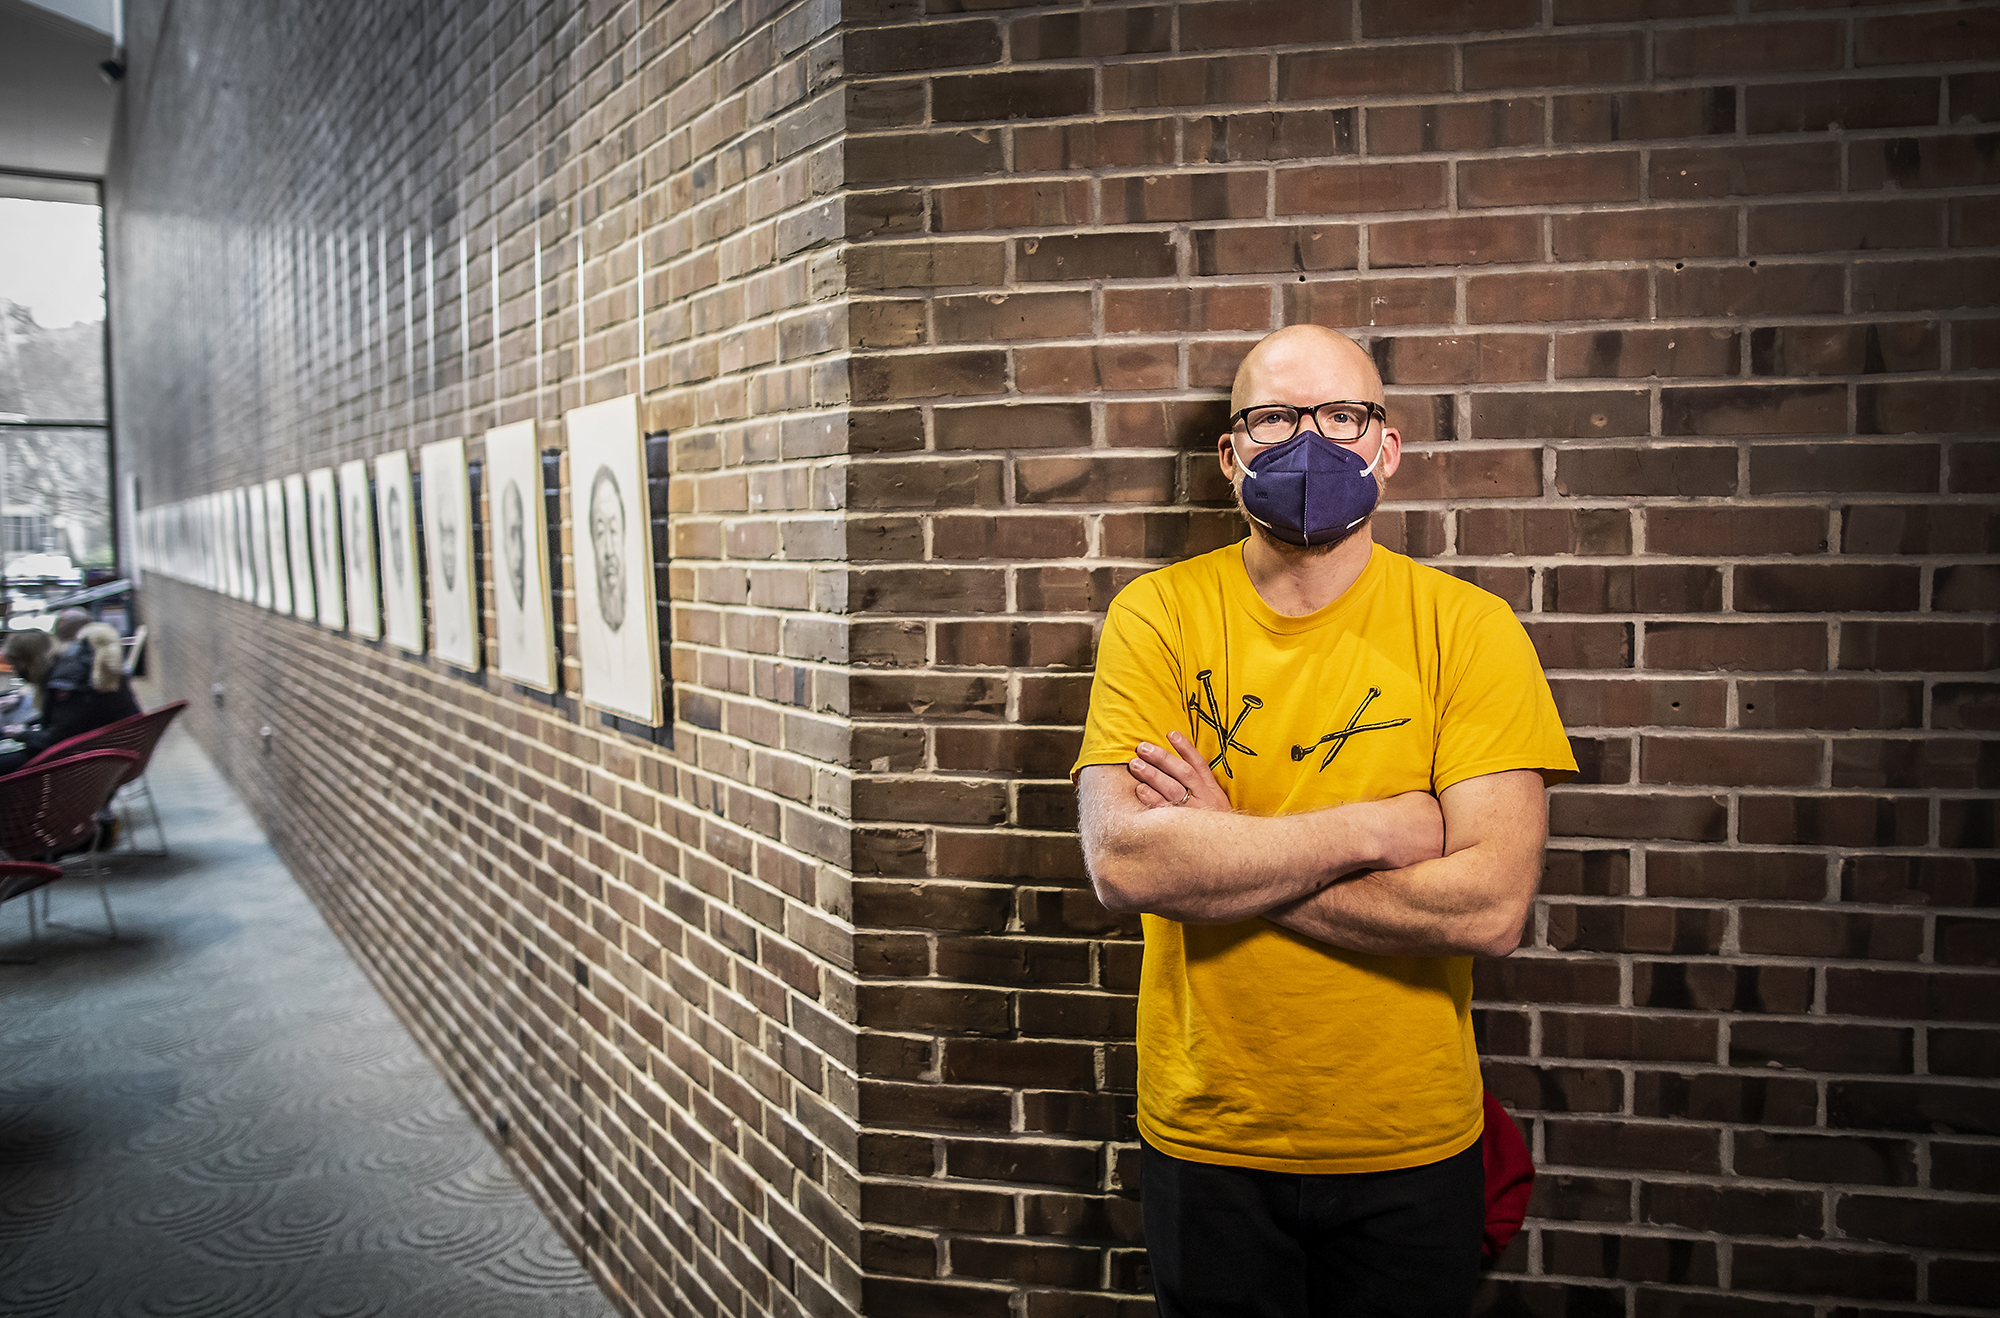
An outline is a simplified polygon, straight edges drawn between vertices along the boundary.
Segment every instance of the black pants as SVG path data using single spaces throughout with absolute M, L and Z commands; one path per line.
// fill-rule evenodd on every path
M 1143 1219 L 1160 1318 L 1466 1318 L 1478 1279 L 1484 1208 L 1484 1174 L 1481 1147 L 1476 1143 L 1458 1155 L 1425 1166 L 1371 1173 L 1304 1175 L 1209 1165 L 1176 1158 L 1145 1145 L 1142 1157 Z

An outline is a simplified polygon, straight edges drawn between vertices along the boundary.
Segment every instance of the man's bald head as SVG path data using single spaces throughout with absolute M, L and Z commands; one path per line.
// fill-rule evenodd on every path
M 1232 413 L 1259 403 L 1286 402 L 1311 404 L 1332 400 L 1386 402 L 1381 381 L 1371 356 L 1345 334 L 1319 325 L 1301 324 L 1284 327 L 1260 340 L 1242 362 L 1235 377 L 1230 408 Z M 1344 382 L 1352 392 L 1335 392 L 1307 399 L 1280 396 L 1287 386 L 1298 386 L 1315 379 Z
M 72 607 L 64 610 L 59 614 L 52 628 L 52 633 L 56 640 L 65 644 L 74 640 L 84 626 L 88 625 L 93 619 L 89 612 L 81 608 Z

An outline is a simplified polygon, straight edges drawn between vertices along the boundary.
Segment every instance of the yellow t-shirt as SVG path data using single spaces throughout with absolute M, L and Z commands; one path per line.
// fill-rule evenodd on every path
M 1236 810 L 1270 817 L 1421 790 L 1435 793 L 1473 776 L 1532 767 L 1555 781 L 1576 767 L 1534 649 L 1506 603 L 1476 587 L 1378 546 L 1357 582 L 1326 608 L 1299 618 L 1278 614 L 1257 593 L 1244 568 L 1240 543 L 1137 578 L 1113 602 L 1102 633 L 1084 742 L 1076 766 L 1128 763 L 1142 739 L 1161 744 L 1178 727 L 1209 757 Z M 1140 1131 L 1157 1149 L 1188 1160 L 1298 1173 L 1357 1172 L 1423 1165 L 1468 1148 L 1482 1132 L 1480 1071 L 1470 1021 L 1471 959 L 1354 954 L 1255 919 L 1225 925 L 1188 925 L 1147 914 L 1138 1017 Z

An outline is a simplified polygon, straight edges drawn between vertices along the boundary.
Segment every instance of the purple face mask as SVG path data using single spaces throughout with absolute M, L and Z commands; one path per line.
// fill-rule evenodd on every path
M 1372 470 L 1383 453 L 1379 447 L 1375 460 L 1364 464 L 1354 451 L 1305 430 L 1291 439 L 1256 453 L 1246 465 L 1240 494 L 1246 513 L 1280 540 L 1300 547 L 1337 544 L 1358 529 L 1376 507 L 1381 490 Z

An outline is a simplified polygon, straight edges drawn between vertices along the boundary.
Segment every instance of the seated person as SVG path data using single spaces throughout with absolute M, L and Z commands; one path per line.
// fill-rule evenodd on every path
M 34 632 L 13 633 L 6 642 L 5 655 L 17 674 L 33 688 L 40 721 L 9 733 L 22 747 L 0 753 L 0 774 L 14 772 L 50 746 L 141 712 L 123 669 L 123 646 L 115 629 L 95 622 L 82 628 L 74 645 L 59 650 L 53 638 Z

